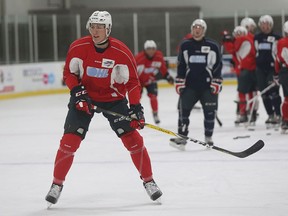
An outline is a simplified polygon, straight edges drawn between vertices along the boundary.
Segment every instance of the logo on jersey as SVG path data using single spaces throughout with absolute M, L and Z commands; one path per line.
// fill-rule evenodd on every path
M 145 74 L 151 74 L 149 73 L 157 74 L 158 70 L 159 69 L 152 67 L 148 67 L 150 68 L 145 68 L 144 71 Z
M 201 48 L 201 52 L 204 53 L 209 53 L 210 49 L 210 47 L 208 46 L 202 46 Z
M 258 45 L 258 49 L 261 50 L 271 50 L 272 49 L 271 44 L 272 43 L 261 43 Z
M 268 42 L 274 42 L 275 41 L 275 37 L 273 36 L 268 36 L 267 39 Z
M 206 56 L 202 55 L 193 55 L 189 57 L 189 62 L 192 63 L 206 63 Z
M 110 59 L 107 59 L 103 58 L 102 61 L 102 65 L 101 66 L 105 68 L 113 68 L 115 63 L 115 61 Z
M 151 64 L 151 67 L 160 68 L 161 66 L 161 62 L 157 61 L 153 61 Z
M 109 69 L 98 68 L 90 67 L 88 65 L 87 70 L 87 75 L 91 77 L 102 78 L 107 78 L 109 73 L 108 74 Z

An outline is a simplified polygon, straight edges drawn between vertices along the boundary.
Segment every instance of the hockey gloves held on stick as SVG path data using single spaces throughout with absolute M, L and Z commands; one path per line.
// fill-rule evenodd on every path
M 182 90 L 185 88 L 185 81 L 187 80 L 180 78 L 176 78 L 175 83 L 175 87 L 177 94 L 179 94 L 180 95 Z
M 71 89 L 70 93 L 72 100 L 75 104 L 75 106 L 77 110 L 85 112 L 90 115 L 92 114 L 92 103 L 90 98 L 88 95 L 87 91 L 84 86 L 80 85 L 79 86 L 75 86 L 75 87 Z
M 165 77 L 165 78 L 169 84 L 173 85 L 174 83 L 174 78 L 167 72 L 166 76 Z
M 134 128 L 139 130 L 144 128 L 145 124 L 145 121 L 143 108 L 141 104 L 136 104 L 138 105 L 130 105 L 129 113 L 129 117 L 133 120 L 130 123 L 130 127 Z
M 219 94 L 221 92 L 222 88 L 222 82 L 223 82 L 222 78 L 213 78 L 210 85 L 212 95 L 213 94 Z

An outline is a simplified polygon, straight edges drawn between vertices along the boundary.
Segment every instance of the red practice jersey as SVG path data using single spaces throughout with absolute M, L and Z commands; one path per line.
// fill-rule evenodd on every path
M 165 77 L 167 73 L 167 69 L 162 52 L 158 50 L 154 54 L 153 58 L 149 59 L 146 55 L 144 51 L 142 51 L 136 55 L 135 59 L 136 59 L 137 66 L 137 70 L 139 75 L 139 79 L 142 86 L 146 86 L 155 81 L 156 80 L 155 75 L 159 72 L 161 73 L 163 77 Z
M 284 67 L 288 68 L 288 37 L 283 37 L 285 38 L 280 39 L 277 44 L 277 52 L 275 64 L 275 70 L 277 74 L 281 68 L 281 67 L 285 66 Z
M 115 38 L 109 37 L 109 46 L 102 52 L 97 52 L 91 36 L 87 36 L 74 41 L 70 47 L 67 56 L 64 69 L 64 81 L 70 89 L 80 84 L 84 86 L 92 100 L 99 102 L 109 102 L 123 99 L 128 91 L 129 104 L 138 104 L 140 100 L 140 95 L 141 89 L 137 73 L 136 63 L 133 55 L 127 46 L 123 43 Z
M 253 34 L 250 32 L 249 31 L 247 36 L 253 41 L 254 41 L 254 34 Z
M 234 64 L 234 68 L 236 75 L 239 75 L 240 71 L 239 68 L 239 64 L 236 54 L 234 44 L 235 40 L 231 41 L 224 41 L 223 44 L 224 49 L 230 54 L 232 55 L 232 60 Z
M 256 69 L 256 59 L 255 61 L 256 52 L 255 50 L 253 41 L 250 36 L 246 35 L 248 36 L 243 36 L 235 38 L 235 40 L 234 44 L 236 56 L 238 60 L 239 64 L 238 66 L 240 70 L 244 69 L 248 70 L 252 70 L 251 71 Z

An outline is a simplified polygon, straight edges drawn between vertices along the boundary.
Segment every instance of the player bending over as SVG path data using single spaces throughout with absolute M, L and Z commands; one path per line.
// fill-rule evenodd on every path
M 148 97 L 149 97 L 155 123 L 159 125 L 160 121 L 158 114 L 158 98 L 157 100 L 158 91 L 157 80 L 164 78 L 171 84 L 174 84 L 174 79 L 169 75 L 163 55 L 161 51 L 157 49 L 157 44 L 152 40 L 147 40 L 144 44 L 144 50 L 137 54 L 135 58 L 136 59 L 137 67 L 139 78 L 142 88 L 146 88 Z
M 282 86 L 284 98 L 284 100 L 282 104 L 282 119 L 281 128 L 283 133 L 287 131 L 288 129 L 288 22 L 287 20 L 284 24 L 283 28 L 284 34 L 284 38 L 283 38 L 278 41 L 277 48 L 277 57 L 275 62 L 276 80 L 277 82 L 277 76 L 279 73 L 279 82 Z
M 221 74 L 222 64 L 219 46 L 217 43 L 209 39 L 205 38 L 205 33 L 207 29 L 207 26 L 205 21 L 201 19 L 196 19 L 191 26 L 191 31 L 193 38 L 186 40 L 181 44 L 178 59 L 177 76 L 175 82 L 176 91 L 179 95 L 178 110 L 179 110 L 178 129 L 178 133 L 187 137 L 189 130 L 189 116 L 195 104 L 200 101 L 202 105 L 204 114 L 205 141 L 209 146 L 213 145 L 212 137 L 214 128 L 215 116 L 218 105 L 218 94 L 220 93 L 222 86 L 222 81 Z M 179 138 L 172 138 L 170 141 L 170 145 L 184 151 L 187 140 Z
M 63 136 L 56 156 L 54 168 L 54 178 L 46 199 L 51 204 L 55 204 L 58 200 L 61 193 L 66 176 L 72 164 L 75 152 L 77 151 L 88 130 L 90 122 L 94 115 L 93 107 L 96 106 L 125 115 L 128 115 L 135 120 L 130 122 L 121 120 L 117 117 L 103 113 L 103 115 L 109 122 L 111 127 L 130 153 L 133 163 L 139 172 L 145 188 L 148 194 L 152 200 L 156 200 L 162 195 L 161 191 L 153 180 L 152 171 L 150 160 L 147 150 L 144 145 L 143 138 L 136 129 L 143 129 L 145 121 L 143 113 L 143 108 L 140 103 L 140 92 L 141 90 L 137 74 L 136 63 L 132 54 L 125 44 L 118 40 L 109 36 L 111 32 L 112 24 L 111 15 L 105 11 L 95 11 L 89 18 L 86 27 L 89 31 L 90 35 L 79 39 L 73 42 L 70 47 L 66 60 L 64 70 L 64 80 L 70 90 L 70 96 L 69 108 L 65 123 Z M 130 106 L 129 108 L 125 96 L 127 92 Z

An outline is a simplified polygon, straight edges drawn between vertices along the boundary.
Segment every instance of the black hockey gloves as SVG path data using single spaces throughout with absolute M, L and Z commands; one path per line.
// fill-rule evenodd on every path
M 130 127 L 134 128 L 139 130 L 144 128 L 145 125 L 144 110 L 141 104 L 136 104 L 138 105 L 130 105 L 129 116 L 133 119 L 130 123 Z
M 88 95 L 87 91 L 84 86 L 80 85 L 81 86 L 75 86 L 75 87 L 71 89 L 70 93 L 71 97 L 71 102 L 75 104 L 77 110 L 79 110 L 85 112 L 90 115 L 92 114 L 92 103 L 90 98 Z
M 167 72 L 166 77 L 165 75 L 165 79 L 169 82 L 168 83 L 172 85 L 174 84 L 174 78 Z

